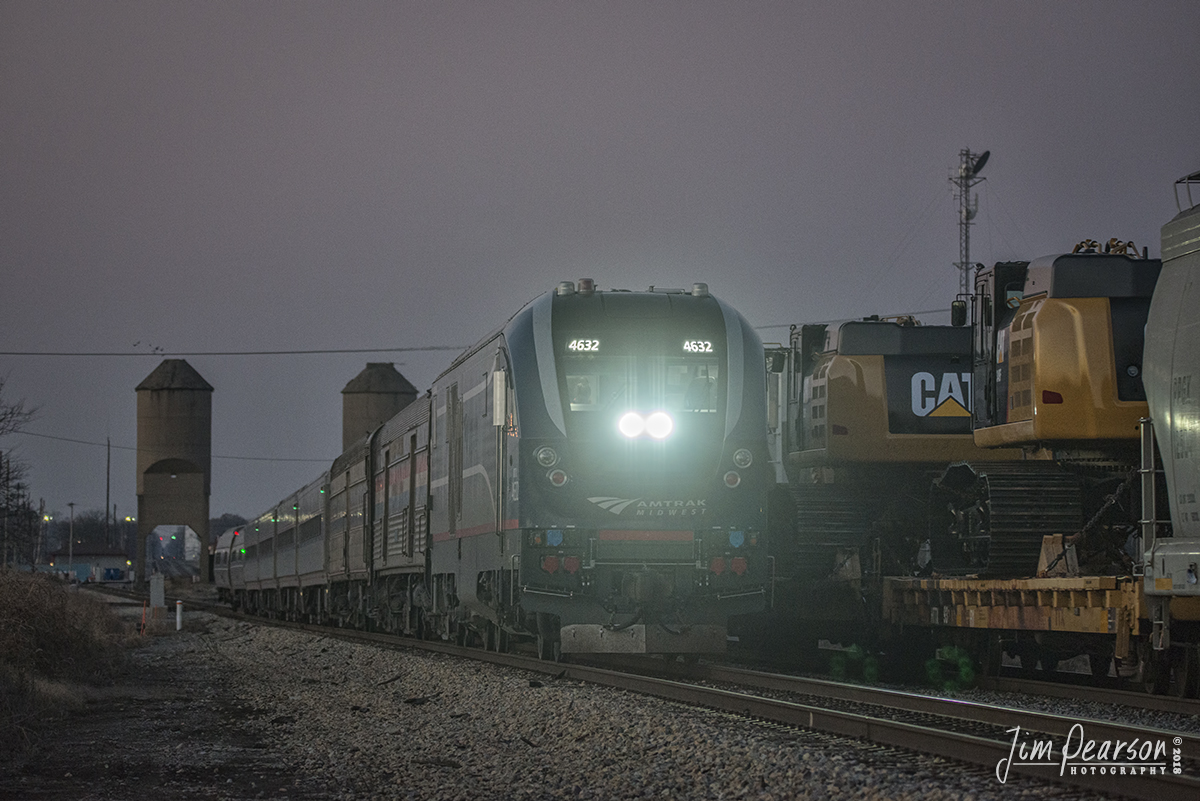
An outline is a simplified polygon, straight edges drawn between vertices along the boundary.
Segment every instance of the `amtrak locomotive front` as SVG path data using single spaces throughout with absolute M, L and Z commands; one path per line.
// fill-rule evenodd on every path
M 768 580 L 764 528 L 765 491 L 771 478 L 765 443 L 765 380 L 761 341 L 741 316 L 698 284 L 691 290 L 599 291 L 585 280 L 565 283 L 520 311 L 500 332 L 460 358 L 434 385 L 431 578 L 435 606 L 431 613 L 443 625 L 535 632 L 543 657 L 563 652 L 712 652 L 725 650 L 727 617 L 762 609 Z
M 764 533 L 766 493 L 775 476 L 768 462 L 764 354 L 760 339 L 742 316 L 696 283 L 691 290 L 598 291 L 591 280 L 564 282 L 514 314 L 504 326 L 465 352 L 436 379 L 431 390 L 349 445 L 322 477 L 244 527 L 226 534 L 217 549 L 216 577 L 224 595 L 252 610 L 295 618 L 504 647 L 513 636 L 535 640 L 541 656 L 554 659 L 564 652 L 709 653 L 725 650 L 729 617 L 763 610 L 770 578 Z M 319 537 L 324 558 L 319 572 L 296 549 L 313 547 Z

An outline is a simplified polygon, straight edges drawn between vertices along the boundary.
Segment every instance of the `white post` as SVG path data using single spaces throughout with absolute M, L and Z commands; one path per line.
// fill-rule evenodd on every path
M 182 600 L 177 600 L 176 605 L 176 630 L 178 631 L 182 629 L 183 609 L 183 604 Z

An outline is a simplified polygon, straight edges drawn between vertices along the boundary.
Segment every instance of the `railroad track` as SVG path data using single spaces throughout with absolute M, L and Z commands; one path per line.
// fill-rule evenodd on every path
M 980 680 L 980 687 L 989 690 L 1079 700 L 1084 700 L 1107 704 L 1118 704 L 1148 711 L 1173 713 L 1200 716 L 1200 700 L 1174 697 L 1166 695 L 1155 695 L 1136 691 L 1113 689 L 1069 682 L 1000 677 Z
M 568 663 L 552 663 L 525 656 L 379 634 L 291 623 L 311 632 L 392 647 L 415 648 L 489 662 L 562 679 L 588 682 L 780 725 L 852 738 L 881 746 L 904 749 L 986 767 L 1006 776 L 1019 775 L 1102 793 L 1152 801 L 1193 801 L 1200 796 L 1200 736 L 1071 718 L 908 693 L 701 664 L 689 665 L 645 658 Z M 1067 736 L 1078 723 L 1089 741 L 1164 741 L 1166 775 L 1114 776 L 1101 772 L 1058 775 Z M 1014 756 L 1012 728 L 1020 726 L 1022 742 L 1030 746 L 1038 739 L 1051 745 L 1037 765 L 1020 764 L 1020 755 Z M 804 697 L 803 701 L 751 693 L 747 689 Z M 1182 775 L 1172 775 L 1174 748 L 1179 748 Z M 696 682 L 718 682 L 740 688 L 715 687 Z
M 806 729 L 983 766 L 1004 777 L 1020 775 L 1095 792 L 1156 801 L 1200 799 L 1200 736 L 983 704 L 912 693 L 707 664 L 690 665 L 645 657 L 607 658 L 556 664 L 525 656 L 354 630 L 249 618 L 260 622 L 394 648 L 413 648 L 497 664 L 567 680 L 589 682 L 788 727 Z M 1152 750 L 1147 759 L 1098 759 L 1097 751 L 1083 751 L 1084 740 L 1098 743 L 1162 743 L 1162 751 Z M 1112 775 L 1108 771 L 1116 761 L 1162 768 L 1164 774 Z M 1043 748 L 1034 760 L 1022 757 L 1020 745 Z

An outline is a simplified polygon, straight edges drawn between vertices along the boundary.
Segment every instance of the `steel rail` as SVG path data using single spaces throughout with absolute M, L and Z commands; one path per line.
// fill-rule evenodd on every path
M 1200 715 L 1200 700 L 1163 695 L 1156 695 L 1128 690 L 1111 689 L 1089 685 L 1001 676 L 997 678 L 982 679 L 980 683 L 981 689 L 1092 701 L 1108 704 L 1120 704 L 1149 711 L 1166 712 L 1187 715 Z
M 304 625 L 304 630 L 352 640 L 368 641 L 391 647 L 412 648 L 454 655 L 537 673 L 624 690 L 692 706 L 697 706 L 786 726 L 802 728 L 996 769 L 1001 760 L 1013 758 L 1012 737 L 996 739 L 890 719 L 886 716 L 839 710 L 647 675 L 620 671 L 587 664 L 549 662 L 528 657 L 382 634 Z M 1144 801 L 1194 801 L 1200 797 L 1200 777 L 1190 775 L 1120 776 L 1093 774 L 1060 775 L 1051 769 L 1063 762 L 1062 747 L 1056 744 L 1043 765 L 1011 765 L 1007 773 Z M 1122 741 L 1128 742 L 1131 735 L 1165 737 L 1169 743 L 1182 734 L 1130 727 L 1114 727 Z M 946 709 L 987 709 L 984 705 L 883 690 L 914 699 L 941 701 Z M 982 721 L 925 708 L 912 710 L 956 721 L 967 720 L 997 726 L 1006 724 L 994 721 Z M 1053 716 L 1005 708 L 1003 721 L 1021 721 L 1023 715 Z M 727 676 L 723 680 L 754 672 L 721 667 L 713 674 Z M 814 679 L 823 683 L 834 694 L 839 686 L 856 692 L 873 690 Z M 1092 721 L 1063 719 L 1069 724 L 1060 730 L 1064 733 L 1076 722 L 1091 727 Z M 712 666 L 702 665 L 691 668 L 705 673 Z M 875 695 L 876 701 L 858 701 L 886 707 Z M 653 668 L 667 667 L 664 661 Z
M 721 682 L 776 692 L 783 692 L 879 706 L 1006 728 L 1020 726 L 1024 730 L 1066 738 L 1075 723 L 1083 724 L 1089 734 L 1101 739 L 1126 740 L 1132 735 L 1168 739 L 1181 738 L 1181 756 L 1191 760 L 1200 760 L 1200 735 L 1088 718 L 1069 718 L 1049 713 L 918 693 L 845 683 L 829 680 L 778 674 L 712 664 L 687 665 L 641 660 L 642 670 L 657 670 L 672 676 L 693 680 Z M 620 667 L 638 670 L 639 660 L 621 660 Z

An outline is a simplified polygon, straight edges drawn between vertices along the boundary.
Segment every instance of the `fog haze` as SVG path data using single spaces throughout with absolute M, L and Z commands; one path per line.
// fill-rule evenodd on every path
M 1171 183 L 1200 167 L 1200 4 L 1193 2 L 953 2 L 748 3 L 674 2 L 0 3 L 0 351 L 141 354 L 117 357 L 0 355 L 6 397 L 40 407 L 27 432 L 0 440 L 28 465 L 31 494 L 53 510 L 102 508 L 105 496 L 105 439 L 113 441 L 112 498 L 122 516 L 135 509 L 135 387 L 168 353 L 401 348 L 469 345 L 557 281 L 593 277 L 600 287 L 688 286 L 699 280 L 742 311 L 770 342 L 786 340 L 787 324 L 949 307 L 957 287 L 958 232 L 949 176 L 962 148 L 991 151 L 972 235 L 972 261 L 986 262 L 1066 251 L 1082 239 L 1129 238 L 1158 256 L 1159 227 L 1176 212 Z M 390 361 L 422 391 L 454 355 L 443 350 L 390 353 L 187 357 L 214 392 L 212 513 L 255 514 L 319 473 L 341 449 L 341 389 L 369 361 Z

